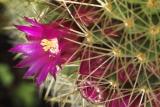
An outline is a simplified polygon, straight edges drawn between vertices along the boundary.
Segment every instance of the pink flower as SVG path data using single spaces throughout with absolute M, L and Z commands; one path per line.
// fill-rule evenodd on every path
M 69 27 L 68 23 L 62 23 L 62 21 L 61 20 L 55 21 L 52 23 L 46 24 L 42 24 L 33 19 L 32 19 L 25 17 L 25 20 L 30 23 L 31 23 L 31 26 L 28 26 L 16 25 L 16 28 L 26 33 L 26 36 L 28 41 L 25 43 L 19 44 L 14 47 L 9 51 L 16 53 L 22 53 L 24 57 L 24 59 L 16 66 L 21 68 L 25 67 L 29 67 L 29 68 L 23 77 L 27 78 L 31 76 L 34 76 L 36 80 L 37 85 L 39 85 L 44 82 L 48 74 L 50 74 L 55 77 L 59 68 L 60 68 L 60 65 L 64 63 L 70 58 L 69 62 L 74 60 L 77 58 L 77 54 L 71 58 L 70 59 L 71 55 L 76 51 L 79 46 L 79 45 L 69 41 L 64 38 L 66 38 L 71 39 L 75 41 L 79 40 L 79 37 L 69 30 L 70 25 Z

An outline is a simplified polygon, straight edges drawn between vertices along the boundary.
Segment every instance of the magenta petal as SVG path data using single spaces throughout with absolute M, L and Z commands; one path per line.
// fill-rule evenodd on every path
M 17 64 L 16 67 L 21 68 L 26 67 L 32 64 L 33 63 L 33 59 L 29 57 L 28 57 L 24 59 Z
M 38 22 L 34 19 L 28 18 L 29 17 L 24 17 L 25 21 L 29 22 L 31 25 L 32 26 L 27 26 L 15 25 L 18 30 L 25 32 L 28 40 L 27 43 L 19 44 L 14 47 L 15 48 L 10 49 L 11 52 L 20 53 L 22 53 L 23 57 L 25 57 L 25 59 L 20 62 L 17 66 L 18 67 L 29 67 L 28 71 L 25 73 L 24 77 L 35 76 L 37 85 L 40 85 L 46 78 L 49 72 L 54 78 L 57 72 L 57 66 L 61 66 L 62 63 L 60 63 L 62 57 L 61 54 L 62 52 L 60 51 L 64 50 L 64 57 L 68 59 L 75 51 L 79 46 L 75 45 L 69 41 L 65 40 L 65 41 L 61 43 L 65 43 L 63 48 L 62 46 L 61 48 L 61 44 L 59 40 L 62 38 L 64 41 L 64 38 L 62 37 L 68 36 L 70 39 L 70 36 L 76 39 L 73 40 L 77 41 L 78 36 L 69 35 L 73 33 L 68 29 L 72 28 L 67 25 L 66 26 L 55 21 L 54 23 L 42 24 Z M 56 52 L 52 51 L 53 47 L 49 44 L 47 43 L 52 43 L 52 41 L 52 40 L 56 38 L 58 40 L 58 44 L 56 46 L 58 45 L 59 50 L 55 53 Z M 44 39 L 51 41 L 51 42 L 42 43 Z M 66 43 L 67 45 L 67 46 L 65 45 Z
M 55 79 L 56 79 L 57 69 L 57 67 L 55 66 L 51 69 L 50 73 L 54 78 Z
M 24 17 L 25 21 L 26 21 L 36 26 L 37 26 L 41 25 L 34 19 L 26 17 Z
M 28 77 L 32 76 L 38 72 L 41 67 L 38 63 L 34 64 L 27 70 L 28 71 L 24 74 L 24 78 L 28 78 Z
M 17 29 L 21 31 L 26 33 L 29 37 L 37 38 L 37 39 L 41 38 L 42 34 L 43 31 L 41 27 L 34 26 L 28 27 L 30 26 L 23 26 L 15 25 Z
M 29 55 L 38 54 L 36 55 L 41 54 L 43 53 L 41 52 L 43 52 L 41 48 L 40 43 L 36 42 L 38 43 L 34 42 L 33 43 L 19 44 L 15 46 L 15 47 L 10 49 L 11 52 L 17 53 L 21 53 Z
M 57 57 L 58 58 L 54 59 L 55 60 L 50 63 L 52 63 L 52 67 L 50 71 L 51 75 L 54 76 L 56 75 L 57 71 L 57 66 L 59 62 L 59 58 Z
M 50 74 L 54 77 L 55 77 L 57 73 L 57 68 L 59 63 L 60 57 L 58 53 L 51 62 L 50 60 L 50 65 L 52 66 L 50 70 Z
M 37 60 L 32 59 L 33 64 L 31 66 L 25 74 L 24 77 L 27 78 L 29 76 L 31 76 L 38 73 L 36 72 L 39 72 L 40 68 L 42 68 L 46 61 L 45 62 L 46 57 L 42 57 L 38 59 L 37 57 Z
M 30 56 L 25 58 L 16 65 L 16 67 L 21 68 L 27 67 L 32 65 L 34 62 L 34 61 L 41 60 L 43 62 L 44 61 L 45 63 L 44 59 L 43 61 L 41 57 L 43 56 L 38 56 L 37 54 L 35 58 L 34 54 L 33 56 Z
M 45 38 L 52 39 L 50 38 L 58 37 L 58 38 L 62 36 L 66 36 L 64 35 L 68 34 L 66 30 L 64 28 L 61 32 L 60 29 L 61 28 L 55 28 L 57 27 L 53 28 L 47 25 L 43 26 L 44 30 L 43 31 L 43 38 Z
M 51 65 L 50 64 L 46 64 L 42 69 L 38 75 L 36 79 L 36 82 L 37 86 L 40 86 L 45 80 L 51 68 Z

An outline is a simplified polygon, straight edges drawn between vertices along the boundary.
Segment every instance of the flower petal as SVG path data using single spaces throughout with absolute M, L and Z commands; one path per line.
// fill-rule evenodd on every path
M 26 17 L 24 17 L 25 21 L 26 21 L 36 26 L 39 26 L 41 24 L 39 23 L 34 19 Z
M 56 78 L 57 70 L 57 69 L 56 65 L 54 65 L 51 70 L 50 73 L 54 78 Z
M 21 31 L 27 34 L 27 37 L 30 39 L 40 39 L 42 36 L 43 29 L 40 27 L 34 26 L 30 26 L 32 27 L 27 26 L 15 25 L 16 28 Z
M 31 66 L 28 70 L 24 75 L 24 78 L 26 78 L 30 76 L 32 76 L 38 73 L 39 71 L 40 73 L 40 70 L 44 65 L 46 62 L 46 57 L 44 57 L 46 56 L 42 57 L 38 59 L 34 60 L 33 58 L 32 62 L 33 62 Z
M 9 51 L 11 52 L 18 53 L 22 53 L 27 55 L 31 55 L 36 54 L 36 55 L 44 53 L 43 52 L 43 51 L 41 47 L 39 42 L 33 42 L 31 43 L 19 44 L 15 46 L 15 47 L 10 49 Z
M 51 68 L 51 65 L 49 64 L 45 64 L 45 65 L 40 72 L 36 78 L 36 82 L 37 86 L 40 86 L 45 80 Z
M 28 57 L 19 62 L 16 66 L 17 68 L 21 68 L 26 67 L 32 64 L 33 62 L 33 58 Z

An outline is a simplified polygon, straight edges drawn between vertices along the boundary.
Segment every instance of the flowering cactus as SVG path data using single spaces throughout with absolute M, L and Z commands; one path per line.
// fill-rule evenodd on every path
M 50 24 L 41 24 L 36 21 L 36 20 L 28 18 L 25 18 L 26 21 L 32 24 L 32 26 L 26 26 L 16 25 L 16 28 L 26 33 L 27 38 L 28 42 L 26 43 L 16 45 L 14 48 L 10 49 L 11 52 L 21 53 L 26 57 L 16 66 L 18 67 L 22 67 L 29 66 L 29 68 L 27 72 L 25 73 L 24 77 L 26 78 L 34 75 L 36 79 L 36 83 L 39 85 L 45 80 L 48 74 L 50 74 L 55 77 L 57 72 L 61 65 L 67 61 L 71 61 L 76 59 L 76 57 L 75 56 L 70 59 L 69 60 L 70 57 L 73 53 L 79 46 L 79 45 L 72 43 L 74 42 L 69 42 L 63 38 L 66 36 L 66 38 L 71 38 L 77 40 L 78 40 L 78 37 L 73 34 L 69 29 L 64 26 L 61 27 L 59 21 L 56 21 Z M 65 48 L 67 47 L 71 47 L 69 49 Z M 73 38 L 72 36 L 74 35 L 75 37 Z
M 58 102 L 64 106 L 68 103 L 73 107 L 89 107 L 93 106 L 112 107 L 159 107 L 160 101 L 159 94 L 160 96 L 159 87 L 160 68 L 159 66 L 160 62 L 159 58 L 160 52 L 159 40 L 160 36 L 160 25 L 159 27 L 160 19 L 159 14 L 160 10 L 158 6 L 160 2 L 159 0 L 141 0 L 143 1 L 135 0 L 88 0 L 56 0 L 55 2 L 48 3 L 48 5 L 52 4 L 54 9 L 52 14 L 57 13 L 60 15 L 47 24 L 43 24 L 33 19 L 25 18 L 25 20 L 33 25 L 29 26 L 16 25 L 17 29 L 26 33 L 27 43 L 19 44 L 10 50 L 13 52 L 22 53 L 25 58 L 16 66 L 21 67 L 30 67 L 24 77 L 34 76 L 38 85 L 44 84 L 44 86 L 47 90 L 45 97 L 48 101 Z M 44 17 L 48 17 L 51 15 L 46 13 Z M 54 81 L 51 77 L 57 78 Z M 51 96 L 48 95 L 50 91 Z

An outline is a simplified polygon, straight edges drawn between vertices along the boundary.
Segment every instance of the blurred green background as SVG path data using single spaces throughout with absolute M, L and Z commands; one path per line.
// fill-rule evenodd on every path
M 15 55 L 8 52 L 8 51 L 12 46 L 15 43 L 12 41 L 16 41 L 20 40 L 17 37 L 18 32 L 12 25 L 18 22 L 19 23 L 23 16 L 34 16 L 33 11 L 34 5 L 32 8 L 28 6 L 33 6 L 29 3 L 34 2 L 35 2 L 35 0 L 31 1 L 32 0 L 0 0 L 0 107 L 48 107 L 51 105 L 43 101 L 43 97 L 44 96 L 40 97 L 38 88 L 35 86 L 32 80 L 24 80 L 23 77 L 24 71 L 27 69 L 19 69 L 15 68 L 15 66 L 20 59 L 14 59 Z

